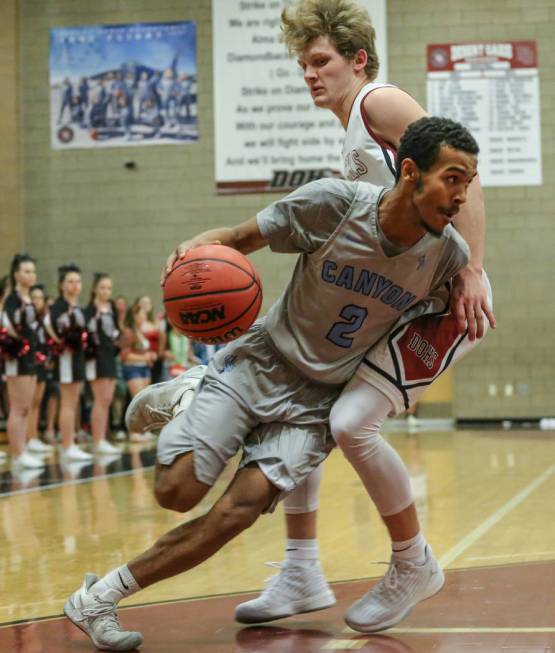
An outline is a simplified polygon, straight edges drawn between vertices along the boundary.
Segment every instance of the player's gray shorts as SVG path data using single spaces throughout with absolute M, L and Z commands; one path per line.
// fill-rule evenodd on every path
M 334 445 L 329 431 L 328 420 L 330 409 L 343 387 L 325 385 L 308 379 L 276 353 L 261 322 L 256 323 L 247 334 L 218 351 L 210 363 L 189 407 L 166 425 L 160 433 L 157 455 L 160 464 L 169 465 L 179 454 L 194 451 L 195 475 L 200 482 L 213 485 L 229 459 L 243 448 L 241 467 L 255 461 L 269 480 L 283 492 L 289 492 L 299 485 L 311 471 L 325 459 Z

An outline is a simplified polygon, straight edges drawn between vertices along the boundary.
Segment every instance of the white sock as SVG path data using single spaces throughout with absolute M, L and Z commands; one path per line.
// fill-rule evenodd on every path
M 392 542 L 392 546 L 393 556 L 399 559 L 408 560 L 417 564 L 424 564 L 426 557 L 426 541 L 421 531 L 417 535 L 410 539 L 405 541 L 396 541 Z
M 308 567 L 313 565 L 319 562 L 319 545 L 317 539 L 287 539 L 286 550 L 285 548 L 286 558 L 286 562 L 295 566 Z
M 128 565 L 124 565 L 111 571 L 93 585 L 90 591 L 102 600 L 117 603 L 123 598 L 127 597 L 135 593 L 141 589 L 127 566 Z

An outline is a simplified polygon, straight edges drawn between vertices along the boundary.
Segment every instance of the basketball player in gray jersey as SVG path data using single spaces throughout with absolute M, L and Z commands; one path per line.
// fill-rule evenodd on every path
M 380 434 L 380 428 L 387 417 L 404 411 L 413 405 L 434 380 L 479 343 L 489 324 L 495 326 L 489 282 L 482 268 L 485 236 L 485 216 L 480 184 L 477 176 L 469 187 L 468 200 L 453 223 L 470 245 L 470 263 L 455 277 L 450 288 L 441 288 L 404 314 L 399 323 L 371 349 L 331 411 L 330 424 L 333 437 L 359 475 L 388 530 L 392 545 L 391 565 L 383 581 L 347 612 L 346 620 L 352 628 L 366 632 L 379 631 L 401 620 L 416 603 L 439 589 L 436 575 L 431 580 L 426 571 L 434 566 L 433 557 L 420 528 L 408 473 L 400 457 Z M 342 149 L 345 178 L 388 186 L 395 181 L 398 143 L 408 124 L 426 115 L 422 108 L 409 94 L 391 84 L 375 83 L 379 63 L 374 43 L 374 31 L 366 9 L 351 0 L 299 0 L 282 12 L 283 40 L 297 58 L 315 106 L 333 111 L 346 131 Z M 282 568 L 260 597 L 237 606 L 236 620 L 246 623 L 265 621 L 332 604 L 334 599 L 319 563 L 319 549 L 316 537 L 316 515 L 321 468 L 316 469 L 302 486 L 284 500 L 288 536 Z M 389 590 L 391 577 L 400 579 L 394 592 Z
M 182 525 L 161 537 L 150 550 L 99 579 L 91 573 L 64 605 L 66 615 L 90 636 L 96 647 L 112 650 L 131 650 L 142 642 L 140 633 L 123 631 L 115 615 L 118 601 L 154 583 L 200 564 L 257 519 L 262 512 L 271 511 L 280 497 L 301 484 L 310 472 L 324 460 L 334 444 L 328 429 L 328 411 L 368 350 L 399 320 L 399 316 L 435 288 L 446 284 L 468 260 L 468 247 L 450 223 L 466 199 L 467 189 L 476 172 L 478 146 L 464 127 L 445 119 L 425 118 L 409 127 L 400 147 L 400 179 L 392 190 L 332 179 L 313 182 L 260 212 L 257 217 L 237 226 L 209 231 L 181 244 L 168 260 L 168 266 L 192 247 L 218 241 L 248 254 L 268 244 L 274 251 L 299 251 L 300 257 L 291 282 L 265 318 L 214 356 L 189 406 L 165 425 L 159 437 L 155 496 L 162 507 L 184 512 L 198 504 L 219 476 L 228 460 L 242 448 L 241 466 L 229 487 L 206 515 Z M 418 264 L 424 255 L 429 265 Z

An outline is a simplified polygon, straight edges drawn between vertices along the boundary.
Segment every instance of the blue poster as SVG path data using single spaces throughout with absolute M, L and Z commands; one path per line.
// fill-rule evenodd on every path
M 196 23 L 184 22 L 54 28 L 50 33 L 51 145 L 56 149 L 173 144 L 192 142 L 198 140 L 197 108 Z

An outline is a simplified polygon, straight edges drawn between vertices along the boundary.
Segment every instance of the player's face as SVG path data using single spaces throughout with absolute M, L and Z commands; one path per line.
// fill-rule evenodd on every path
M 319 107 L 333 109 L 340 104 L 359 79 L 355 73 L 356 65 L 355 60 L 349 60 L 341 55 L 327 36 L 321 36 L 314 40 L 301 54 L 298 61 L 303 71 L 305 81 L 309 88 L 314 104 Z
M 440 236 L 446 225 L 451 223 L 466 200 L 468 187 L 476 173 L 477 160 L 476 156 L 444 145 L 435 164 L 426 172 L 418 172 L 419 176 L 411 199 L 422 228 L 434 235 Z
M 81 292 L 82 287 L 82 283 L 80 274 L 76 272 L 69 272 L 65 277 L 61 285 L 61 289 L 63 294 L 66 298 L 70 298 L 74 300 L 78 298 Z
M 106 302 L 110 300 L 112 293 L 112 283 L 111 279 L 107 278 L 103 278 L 97 283 L 95 290 L 95 295 L 97 300 L 102 302 Z
M 35 264 L 29 260 L 25 262 L 21 263 L 18 269 L 14 274 L 15 279 L 17 284 L 24 288 L 28 289 L 36 283 L 36 271 Z

